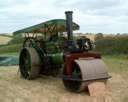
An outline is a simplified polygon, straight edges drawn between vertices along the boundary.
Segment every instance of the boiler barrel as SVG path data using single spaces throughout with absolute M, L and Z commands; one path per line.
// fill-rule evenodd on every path
M 64 53 L 55 53 L 50 55 L 51 57 L 52 63 L 55 64 L 63 64 L 64 63 L 63 54 Z

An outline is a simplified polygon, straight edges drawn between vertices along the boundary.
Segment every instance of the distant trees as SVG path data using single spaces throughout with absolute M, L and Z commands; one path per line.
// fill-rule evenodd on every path
M 97 33 L 95 36 L 95 41 L 103 38 L 103 33 Z

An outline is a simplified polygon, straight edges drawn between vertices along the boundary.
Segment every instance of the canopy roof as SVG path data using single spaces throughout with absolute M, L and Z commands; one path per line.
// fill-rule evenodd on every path
M 50 20 L 36 25 L 25 28 L 17 31 L 13 32 L 14 36 L 15 34 L 26 33 L 47 33 L 62 32 L 66 32 L 66 20 L 64 19 L 52 19 L 54 20 Z M 73 30 L 79 30 L 79 25 L 75 23 L 73 23 Z

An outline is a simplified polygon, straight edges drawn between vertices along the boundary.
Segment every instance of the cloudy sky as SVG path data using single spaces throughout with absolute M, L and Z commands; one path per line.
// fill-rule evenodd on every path
M 65 16 L 64 12 L 67 10 L 71 10 L 74 12 L 73 15 L 73 20 L 80 25 L 80 32 L 86 33 L 87 32 L 91 32 L 96 33 L 100 32 L 105 33 L 128 33 L 128 0 L 0 0 L 0 33 L 9 33 L 22 28 L 37 24 L 50 19 L 59 18 L 65 18 Z

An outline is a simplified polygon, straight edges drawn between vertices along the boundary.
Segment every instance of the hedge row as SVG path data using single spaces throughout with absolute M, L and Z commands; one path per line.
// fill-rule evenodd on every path
M 16 44 L 12 45 L 5 45 L 0 47 L 0 54 L 10 53 L 19 52 L 22 47 L 22 44 Z
M 104 37 L 101 39 L 96 40 L 95 44 L 96 46 L 95 50 L 101 52 L 103 54 L 128 54 L 128 35 L 122 35 L 118 36 L 112 36 Z
M 24 39 L 22 35 L 20 34 L 18 35 L 13 36 L 12 40 L 10 40 L 8 44 L 10 45 L 13 44 L 18 44 L 23 43 Z

